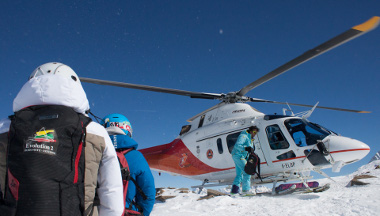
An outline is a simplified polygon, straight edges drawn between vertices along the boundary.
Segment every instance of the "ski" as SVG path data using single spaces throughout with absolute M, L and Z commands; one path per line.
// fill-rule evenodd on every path
M 284 184 L 287 186 L 280 187 L 276 187 L 275 192 L 274 194 L 270 192 L 258 193 L 256 194 L 259 195 L 264 195 L 275 196 L 291 194 L 315 193 L 318 193 L 323 192 L 329 189 L 330 188 L 330 184 L 328 183 L 322 186 L 320 186 L 312 187 L 318 182 L 309 182 L 311 187 L 307 188 L 298 184 Z M 285 189 L 280 189 L 282 188 L 287 188 Z
M 233 198 L 240 197 L 251 197 L 256 196 L 256 193 L 249 194 L 245 194 L 241 193 L 243 194 L 238 193 L 236 194 L 229 194 L 227 195 Z
M 239 196 L 244 197 L 251 197 L 256 196 L 256 193 L 252 193 L 250 194 L 242 194 Z
M 274 196 L 285 195 L 290 194 L 296 191 L 297 188 L 295 184 L 294 184 L 289 187 L 285 189 L 281 190 L 282 189 L 277 189 L 276 188 L 275 193 L 269 192 L 265 192 L 257 193 L 258 196 L 263 195 Z
M 290 194 L 296 191 L 297 187 L 294 183 L 293 185 L 286 189 L 282 190 L 276 190 L 275 196 L 276 195 L 283 195 Z
M 325 184 L 325 185 L 314 188 L 306 189 L 301 189 L 300 192 L 303 193 L 317 193 L 325 191 L 329 189 L 330 188 L 330 184 L 329 183 Z
M 297 190 L 299 188 L 306 188 L 306 186 L 302 183 L 290 183 L 288 184 L 282 184 L 275 188 L 277 189 L 274 190 L 278 191 L 283 190 L 290 188 L 292 185 L 296 185 Z M 312 182 L 307 182 L 308 187 L 311 188 L 315 188 L 319 186 L 319 183 L 316 181 L 310 181 Z

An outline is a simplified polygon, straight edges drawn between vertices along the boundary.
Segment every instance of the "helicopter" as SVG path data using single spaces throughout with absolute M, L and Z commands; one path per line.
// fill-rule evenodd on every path
M 370 152 L 370 146 L 360 141 L 342 136 L 318 124 L 311 122 L 307 119 L 316 108 L 358 113 L 370 113 L 367 111 L 355 110 L 314 105 L 281 102 L 245 96 L 249 91 L 299 65 L 311 59 L 343 44 L 376 28 L 380 22 L 380 17 L 374 16 L 369 20 L 346 31 L 291 60 L 237 91 L 226 93 L 213 93 L 197 92 L 120 82 L 80 77 L 81 82 L 151 91 L 186 96 L 192 98 L 220 100 L 218 104 L 188 119 L 189 124 L 182 127 L 178 137 L 169 143 L 139 150 L 146 159 L 151 169 L 158 171 L 202 181 L 202 185 L 194 186 L 192 188 L 231 185 L 236 175 L 234 163 L 231 156 L 231 152 L 240 133 L 254 125 L 260 129 L 256 135 L 254 142 L 255 152 L 261 160 L 261 178 L 252 178 L 252 184 L 264 184 L 273 183 L 273 190 L 278 182 L 301 181 L 307 187 L 306 180 L 313 178 L 309 171 L 314 171 L 328 177 L 330 177 L 321 170 L 329 168 L 334 172 L 339 172 L 342 167 L 360 160 Z M 261 112 L 248 104 L 248 102 L 279 104 L 306 107 L 311 107 L 309 111 L 296 114 L 290 109 L 283 109 L 283 115 L 269 115 Z

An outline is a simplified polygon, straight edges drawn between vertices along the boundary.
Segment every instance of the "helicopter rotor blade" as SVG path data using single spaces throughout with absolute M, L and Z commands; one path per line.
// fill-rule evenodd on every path
M 261 102 L 268 103 L 281 104 L 297 106 L 306 107 L 311 107 L 311 108 L 315 106 L 316 105 L 309 105 L 293 103 L 283 102 L 274 101 L 262 99 L 254 98 L 249 98 L 249 101 L 252 102 Z M 366 111 L 356 110 L 341 108 L 328 107 L 322 106 L 316 106 L 316 108 L 325 109 L 340 111 L 350 112 L 359 113 L 371 113 L 370 111 Z
M 194 92 L 182 90 L 166 88 L 157 87 L 145 85 L 135 84 L 120 82 L 103 80 L 90 78 L 80 77 L 80 81 L 83 82 L 97 84 L 101 85 L 105 85 L 121 87 L 135 89 L 151 91 L 165 93 L 180 95 L 184 96 L 188 96 L 192 98 L 209 99 L 219 99 L 223 98 L 223 94 L 208 93 L 198 92 Z
M 247 92 L 276 77 L 297 66 L 309 60 L 330 50 L 347 42 L 372 30 L 377 27 L 380 21 L 380 17 L 375 16 L 367 21 L 359 25 L 355 26 L 348 30 L 335 37 L 316 47 L 310 50 L 290 61 L 286 63 L 253 82 L 246 86 L 241 89 L 241 90 L 236 94 L 240 96 L 244 96 Z
M 237 92 L 231 92 L 227 94 L 196 92 L 174 89 L 157 87 L 145 85 L 133 84 L 121 82 L 111 81 L 96 79 L 80 77 L 80 81 L 84 82 L 96 84 L 113 86 L 136 89 L 150 91 L 173 94 L 192 97 L 190 98 L 213 99 L 217 99 L 223 102 L 211 108 L 213 109 L 226 103 L 245 102 L 261 102 L 290 105 L 308 107 L 315 107 L 310 105 L 280 102 L 247 97 L 244 95 L 251 90 L 272 79 L 301 64 L 336 47 L 372 30 L 378 26 L 380 22 L 380 17 L 375 16 L 367 21 L 350 29 L 314 48 L 306 52 L 272 71 L 246 86 Z M 329 107 L 317 106 L 316 108 L 359 113 L 371 113 L 368 111 L 364 111 Z M 194 118 L 191 118 L 190 121 Z

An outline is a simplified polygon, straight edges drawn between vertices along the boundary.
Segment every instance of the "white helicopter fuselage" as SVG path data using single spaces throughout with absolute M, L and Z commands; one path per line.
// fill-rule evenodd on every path
M 179 137 L 171 143 L 164 145 L 141 150 L 148 162 L 151 168 L 160 172 L 165 172 L 207 182 L 231 183 L 236 175 L 234 163 L 232 159 L 231 152 L 240 133 L 253 125 L 257 126 L 260 130 L 254 139 L 255 153 L 261 158 L 261 175 L 265 183 L 284 180 L 288 180 L 293 173 L 297 173 L 314 170 L 319 170 L 332 167 L 337 171 L 344 165 L 360 160 L 368 154 L 370 149 L 366 144 L 353 139 L 340 136 L 318 125 L 309 122 L 299 117 L 289 116 L 266 115 L 244 103 L 230 103 L 202 113 L 192 120 L 189 125 L 184 126 Z

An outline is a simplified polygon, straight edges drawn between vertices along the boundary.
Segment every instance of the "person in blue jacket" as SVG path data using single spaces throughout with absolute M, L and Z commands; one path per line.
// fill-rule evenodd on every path
M 155 201 L 155 196 L 156 192 L 155 188 L 154 179 L 149 166 L 143 155 L 137 150 L 138 144 L 132 137 L 132 127 L 128 119 L 123 115 L 114 113 L 116 114 L 111 114 L 104 117 L 101 123 L 106 129 L 109 134 L 114 146 L 116 150 L 120 152 L 127 149 L 133 149 L 124 155 L 126 159 L 130 170 L 131 177 L 135 179 L 138 185 L 146 196 L 146 199 L 142 198 L 144 197 L 138 190 L 138 189 L 131 179 L 128 184 L 128 188 L 126 198 L 126 209 L 130 208 L 135 211 L 139 211 L 143 216 L 149 216 L 153 208 Z
M 247 162 L 247 158 L 249 153 L 253 150 L 253 139 L 256 134 L 259 130 L 256 126 L 252 126 L 247 130 L 241 132 L 231 153 L 235 164 L 236 174 L 232 187 L 231 192 L 232 195 L 239 194 L 239 188 L 242 183 L 242 191 L 243 195 L 255 195 L 255 192 L 250 192 L 251 182 L 251 176 L 244 172 L 244 168 Z

